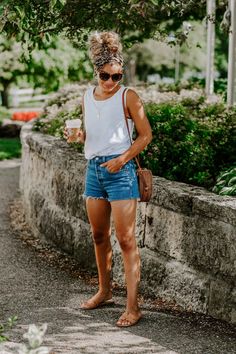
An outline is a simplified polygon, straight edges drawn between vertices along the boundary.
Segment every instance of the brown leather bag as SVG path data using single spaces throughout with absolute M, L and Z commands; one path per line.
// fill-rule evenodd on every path
M 140 198 L 140 202 L 149 202 L 151 198 L 152 194 L 152 189 L 153 181 L 152 174 L 151 170 L 142 168 L 140 168 L 142 167 L 138 168 L 136 172 L 137 172 L 139 186 Z
M 143 168 L 141 168 L 139 161 L 137 157 L 135 157 L 135 159 L 137 166 L 137 171 L 136 171 L 138 178 L 139 189 L 140 195 L 140 202 L 149 202 L 151 198 L 152 194 L 153 179 L 151 170 Z M 122 96 L 122 101 L 125 119 L 128 132 L 131 144 L 132 146 L 132 141 L 130 133 L 130 131 L 128 123 L 129 114 L 126 106 L 125 105 L 125 101 L 124 99 L 127 88 L 123 91 Z

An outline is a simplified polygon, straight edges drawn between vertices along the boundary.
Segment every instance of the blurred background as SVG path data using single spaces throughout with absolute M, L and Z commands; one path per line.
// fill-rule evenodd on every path
M 86 48 L 81 50 L 75 42 L 60 36 L 51 40 L 49 44 L 40 49 L 34 49 L 30 54 L 30 58 L 24 58 L 24 47 L 18 42 L 13 39 L 8 39 L 2 34 L 0 38 L 0 77 L 1 105 L 5 107 L 39 107 L 48 96 L 42 96 L 57 90 L 67 83 L 90 81 L 93 77 L 93 69 L 89 60 Z M 171 32 L 165 41 L 159 41 L 148 38 L 141 43 L 134 44 L 131 48 L 125 49 L 125 85 L 148 85 L 157 84 L 161 89 L 164 85 L 182 83 L 186 85 L 195 83 L 204 88 L 205 83 L 207 55 L 207 29 L 206 20 L 201 21 L 193 21 L 184 24 L 190 28 L 187 40 L 180 45 L 175 42 L 175 35 Z M 226 88 L 228 52 L 228 36 L 224 33 L 216 31 L 214 70 L 215 92 L 224 93 Z M 27 101 L 27 96 L 36 96 Z

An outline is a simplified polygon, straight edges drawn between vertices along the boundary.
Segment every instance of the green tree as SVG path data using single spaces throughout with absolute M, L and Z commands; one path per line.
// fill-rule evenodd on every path
M 138 77 L 141 81 L 146 81 L 149 74 L 156 73 L 160 74 L 161 77 L 166 76 L 174 76 L 176 48 L 174 45 L 169 45 L 167 41 L 156 41 L 152 39 L 148 39 L 141 43 L 137 43 L 127 50 L 127 62 L 129 62 L 132 58 L 136 64 L 136 70 Z M 188 71 L 196 72 L 205 70 L 206 54 L 206 31 L 201 22 L 192 21 L 191 23 L 193 30 L 190 32 L 188 40 L 181 45 L 180 50 L 180 69 L 182 74 Z
M 28 80 L 32 83 L 35 88 L 38 87 L 44 88 L 45 92 L 56 90 L 67 82 L 78 81 L 85 79 L 91 79 L 93 71 L 92 66 L 89 61 L 87 52 L 76 47 L 70 40 L 58 37 L 50 40 L 50 42 L 41 49 L 31 51 L 30 59 L 27 63 L 27 73 Z
M 46 35 L 52 33 L 57 34 L 64 32 L 70 37 L 77 38 L 80 43 L 84 43 L 87 38 L 87 34 L 93 30 L 114 30 L 121 34 L 124 42 L 134 43 L 145 38 L 156 38 L 170 32 L 169 29 L 162 26 L 163 23 L 170 22 L 169 27 L 178 29 L 184 20 L 203 19 L 206 15 L 206 0 L 200 0 L 197 2 L 193 0 L 186 1 L 180 0 L 171 1 L 167 0 L 143 0 L 139 1 L 135 0 L 118 0 L 114 1 L 106 0 L 82 0 L 78 1 L 70 0 L 4 0 L 0 6 L 1 26 L 4 31 L 9 34 L 21 34 L 22 37 L 29 37 L 31 41 L 40 43 Z M 217 10 L 220 14 L 224 11 L 228 0 L 217 0 Z M 179 31 L 177 35 L 181 41 L 185 35 Z
M 22 56 L 27 52 L 25 46 L 13 39 L 7 39 L 6 36 L 0 35 L 0 86 L 2 105 L 9 107 L 8 96 L 8 91 L 11 84 L 19 84 L 23 81 L 29 82 L 34 88 L 41 87 L 46 92 L 59 89 L 58 88 L 63 84 L 70 81 L 77 81 L 83 79 L 91 78 L 92 74 L 92 67 L 89 63 L 86 52 L 75 47 L 68 39 L 58 38 L 52 38 L 50 42 L 45 44 L 41 49 L 34 49 L 27 58 L 27 60 L 22 60 Z
M 21 58 L 22 52 L 21 44 L 11 39 L 7 41 L 4 36 L 0 36 L 0 86 L 2 105 L 8 107 L 8 93 L 10 85 L 21 75 L 25 72 L 25 64 L 21 63 L 19 59 Z

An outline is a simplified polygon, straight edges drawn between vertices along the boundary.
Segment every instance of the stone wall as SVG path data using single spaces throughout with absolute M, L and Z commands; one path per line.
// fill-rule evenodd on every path
M 236 198 L 218 196 L 199 187 L 155 177 L 154 182 L 154 194 L 150 204 L 140 203 L 138 207 L 137 230 L 137 238 L 140 249 L 142 261 L 142 271 L 141 290 L 167 301 L 172 301 L 186 309 L 211 315 L 236 324 Z M 82 197 L 86 164 L 85 158 L 61 139 L 31 131 L 32 122 L 24 125 L 21 131 L 22 151 L 22 161 L 20 179 L 20 186 L 27 219 L 31 226 L 34 234 L 51 243 L 76 258 L 79 265 L 83 268 L 94 270 L 95 266 L 92 241 L 83 198 Z M 113 271 L 113 278 L 122 284 L 124 279 L 119 246 L 113 235 L 114 262 Z

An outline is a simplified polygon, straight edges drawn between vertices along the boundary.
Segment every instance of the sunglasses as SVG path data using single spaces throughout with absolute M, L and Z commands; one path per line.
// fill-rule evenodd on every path
M 109 73 L 105 72 L 100 72 L 99 74 L 99 78 L 103 81 L 108 81 L 110 78 L 110 76 L 113 82 L 117 82 L 121 80 L 123 76 L 123 74 L 121 73 L 117 73 L 110 75 Z

